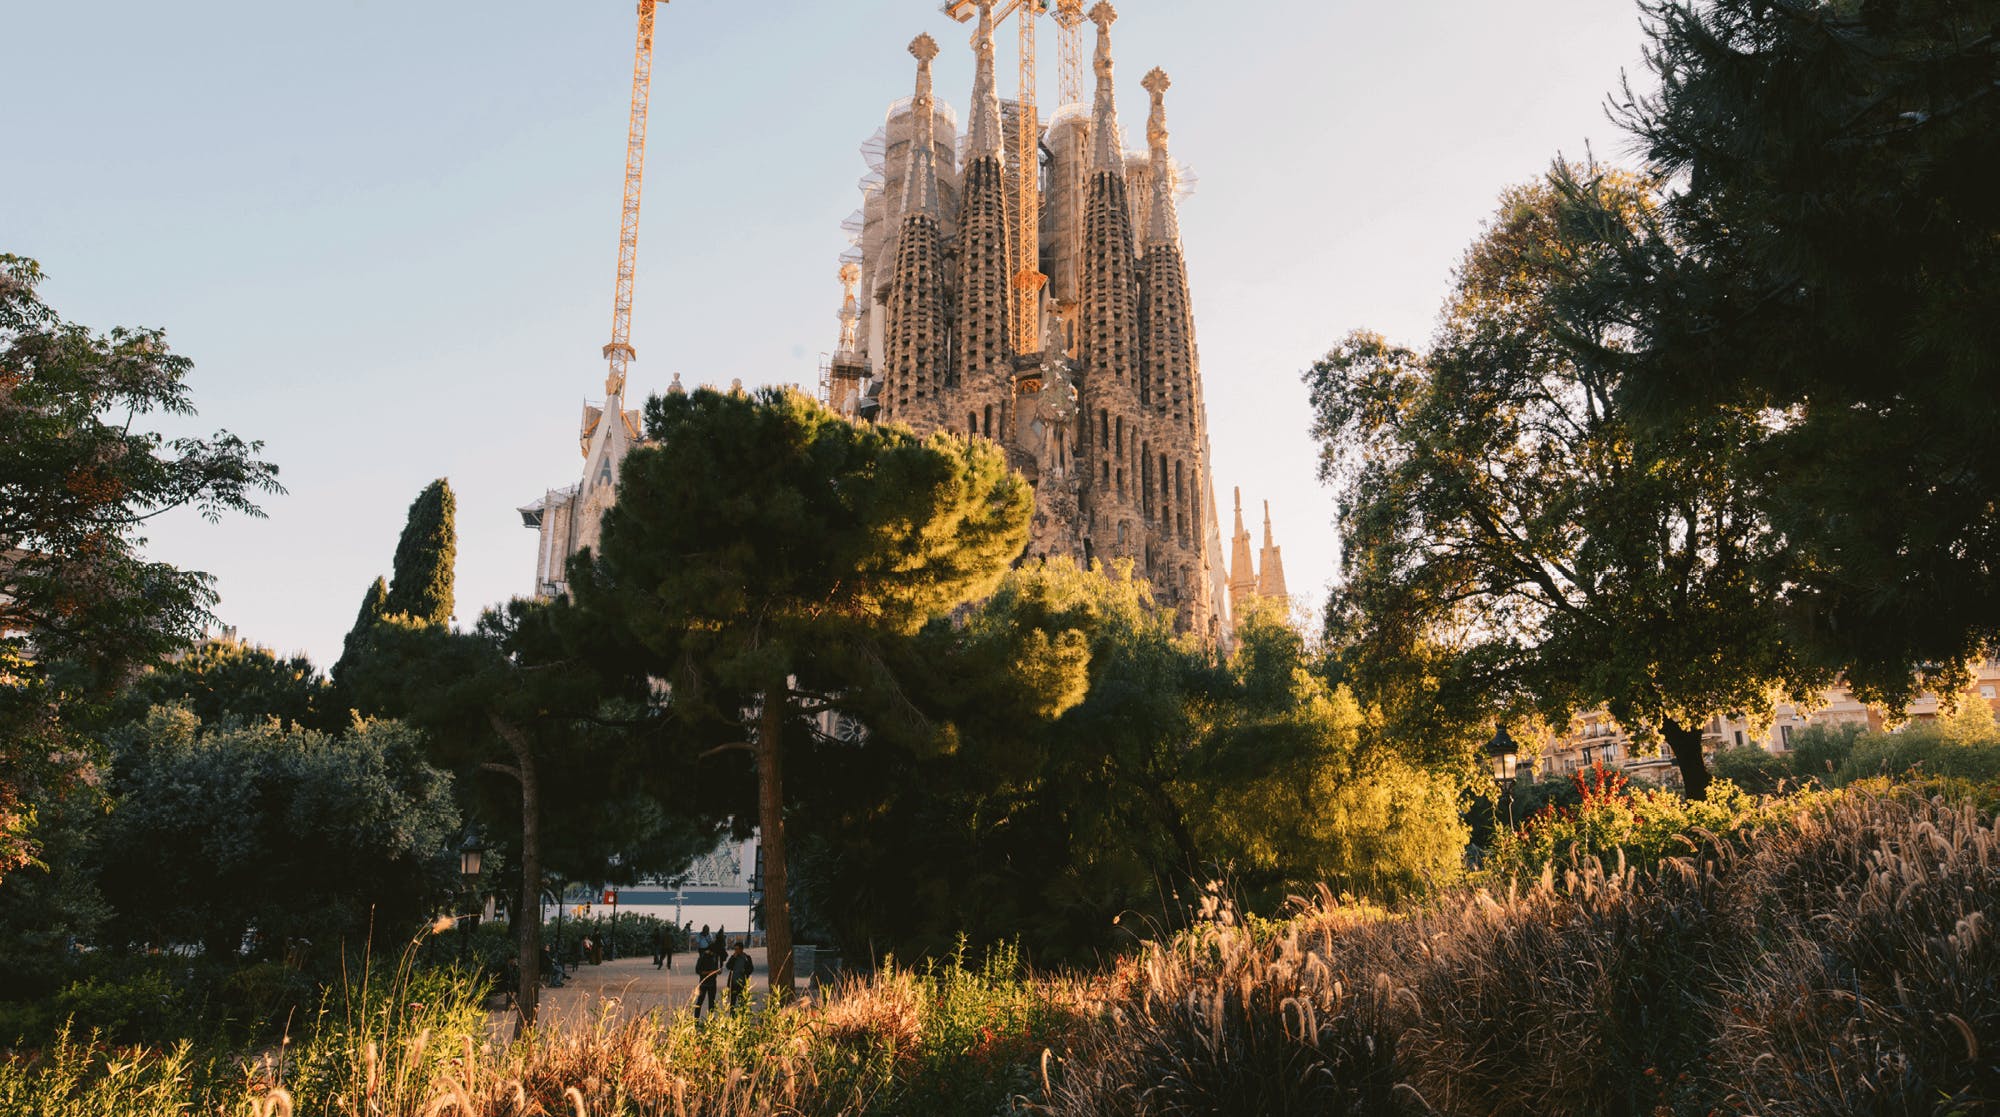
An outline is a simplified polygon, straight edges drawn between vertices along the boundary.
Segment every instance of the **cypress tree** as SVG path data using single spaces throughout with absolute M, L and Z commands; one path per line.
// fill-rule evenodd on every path
M 342 654 L 332 669 L 333 678 L 339 683 L 345 674 L 358 660 L 370 631 L 387 613 L 388 588 L 385 579 L 377 577 L 366 592 L 355 622 L 344 640 Z
M 393 575 L 388 587 L 385 613 L 407 615 L 425 624 L 447 625 L 454 612 L 455 524 L 455 499 L 446 479 L 435 480 L 413 502 L 394 557 Z

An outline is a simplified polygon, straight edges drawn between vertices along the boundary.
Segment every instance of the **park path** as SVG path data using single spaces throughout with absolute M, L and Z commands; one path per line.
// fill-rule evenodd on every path
M 695 954 L 686 952 L 675 955 L 673 970 L 655 970 L 650 955 L 572 967 L 567 984 L 559 988 L 543 987 L 541 1005 L 545 1024 L 563 1018 L 591 1012 L 608 1003 L 616 1015 L 639 1015 L 658 1009 L 665 1015 L 690 1008 L 699 982 L 694 971 Z M 767 950 L 761 946 L 746 949 L 755 966 L 751 989 L 753 1004 L 763 1003 L 767 976 Z M 718 1003 L 727 1006 L 726 980 L 718 989 Z

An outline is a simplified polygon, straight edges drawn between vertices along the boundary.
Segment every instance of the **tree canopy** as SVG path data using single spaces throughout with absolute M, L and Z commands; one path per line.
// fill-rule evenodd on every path
M 264 957 L 280 957 L 287 939 L 307 938 L 329 952 L 343 939 L 358 947 L 372 931 L 401 938 L 426 915 L 435 897 L 449 888 L 456 867 L 446 861 L 459 820 L 447 774 L 422 762 L 418 734 L 393 722 L 365 722 L 336 738 L 271 722 L 210 730 L 185 709 L 163 708 L 118 734 L 112 784 L 116 805 L 98 842 L 99 880 L 115 914 L 108 933 L 113 941 L 154 944 L 201 943 L 211 957 L 234 958 L 248 931 L 256 930 Z
M 1039 964 L 1082 963 L 1184 920 L 1203 889 L 1217 879 L 1265 909 L 1320 885 L 1390 893 L 1455 870 L 1466 838 L 1457 818 L 1461 773 L 1378 731 L 1370 714 L 1330 680 L 1301 637 L 1268 611 L 1240 618 L 1231 658 L 1174 630 L 1172 611 L 1159 607 L 1128 566 L 1085 571 L 1057 559 L 1013 571 L 990 599 L 927 631 L 915 646 L 925 663 L 965 663 L 969 669 L 904 675 L 919 695 L 941 686 L 997 719 L 962 718 L 956 748 L 934 753 L 821 744 L 800 756 L 803 913 L 812 926 L 854 951 L 932 952 L 947 949 L 961 932 L 982 945 L 1014 939 Z M 1031 633 L 1062 649 L 1080 640 L 1088 661 L 1080 702 L 1066 695 L 1047 718 L 1006 720 L 1009 703 L 990 704 L 975 680 L 1007 678 L 971 649 L 1021 647 L 1038 642 Z
M 1673 426 L 1708 410 L 1760 413 L 1764 421 L 1736 432 L 1748 451 L 1736 467 L 1757 482 L 1756 506 L 1794 551 L 1795 633 L 1858 687 L 1899 704 L 1927 682 L 1948 693 L 1967 683 L 1961 665 L 2000 638 L 2000 470 L 1992 451 L 2000 410 L 2000 220 L 1992 189 L 2000 173 L 2000 48 L 1997 0 L 1682 0 L 1644 4 L 1656 92 L 1626 92 L 1613 107 L 1662 181 L 1658 237 L 1638 239 L 1611 222 L 1597 225 L 1619 266 L 1604 271 L 1596 298 L 1620 306 L 1630 327 L 1619 400 L 1638 421 Z M 1587 215 L 1594 201 L 1582 194 L 1573 201 Z
M 1692 798 L 1706 793 L 1700 729 L 1714 713 L 1766 708 L 1777 694 L 1804 700 L 1830 676 L 1802 657 L 1787 632 L 1785 541 L 1760 510 L 1754 476 L 1742 457 L 1764 417 L 1752 406 L 1713 407 L 1669 423 L 1634 424 L 1623 401 L 1628 329 L 1619 304 L 1597 297 L 1596 281 L 1619 261 L 1601 224 L 1617 222 L 1624 244 L 1645 244 L 1651 232 L 1652 183 L 1612 173 L 1578 177 L 1560 166 L 1550 180 L 1509 192 L 1493 222 L 1465 258 L 1438 334 L 1423 354 L 1357 332 L 1308 371 L 1325 479 L 1337 488 L 1344 537 L 1343 582 L 1328 606 L 1328 630 L 1362 695 L 1409 716 L 1413 726 L 1475 726 L 1530 712 L 1564 725 L 1572 712 L 1602 706 L 1626 726 L 1665 737 Z M 1576 189 L 1592 197 L 1587 224 L 1564 198 Z
M 447 480 L 440 478 L 425 488 L 411 504 L 393 559 L 393 576 L 387 585 L 381 613 L 406 615 L 429 625 L 448 625 L 454 614 L 455 559 L 456 553 L 455 498 Z
M 629 642 L 650 672 L 669 682 L 678 716 L 728 722 L 757 711 L 742 746 L 756 755 L 761 841 L 765 856 L 764 921 L 771 949 L 771 985 L 783 995 L 791 986 L 790 925 L 781 769 L 784 739 L 799 734 L 801 716 L 900 693 L 885 647 L 940 615 L 991 592 L 1027 543 L 1033 493 L 992 443 L 940 434 L 923 440 L 901 427 L 851 423 L 797 393 L 768 389 L 752 395 L 706 391 L 655 397 L 647 403 L 647 444 L 633 450 L 622 466 L 618 500 L 605 517 L 601 554 L 574 562 L 570 578 L 579 602 L 608 638 Z M 924 720 L 912 705 L 875 702 L 875 723 Z
M 133 668 L 144 666 L 192 639 L 207 624 L 215 597 L 208 576 L 144 558 L 142 529 L 153 518 L 184 507 L 214 521 L 227 512 L 258 516 L 257 495 L 281 492 L 276 467 L 257 458 L 262 446 L 223 431 L 209 438 L 169 437 L 150 427 L 151 416 L 192 416 L 191 361 L 168 350 L 164 330 L 119 328 L 103 335 L 64 320 L 36 295 L 43 274 L 33 260 L 0 254 L 0 854 L 0 875 L 33 854 L 28 834 L 34 797 L 59 786 L 89 751 L 70 736 L 77 713 L 113 694 Z

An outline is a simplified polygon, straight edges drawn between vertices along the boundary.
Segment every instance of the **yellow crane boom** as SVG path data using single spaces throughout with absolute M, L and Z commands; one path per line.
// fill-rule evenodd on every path
M 606 383 L 606 397 L 622 396 L 625 388 L 628 363 L 636 356 L 630 341 L 630 332 L 653 56 L 653 40 L 656 6 L 670 0 L 639 0 L 637 41 L 635 49 L 618 260 L 611 339 L 601 350 L 610 365 Z
M 1040 270 L 1039 241 L 1040 194 L 1039 125 L 1036 102 L 1036 21 L 1047 9 L 1046 0 L 1008 0 L 994 6 L 995 23 L 1017 14 L 1020 56 L 1019 87 L 1017 95 L 1018 121 L 1015 150 L 1017 228 L 1012 239 L 1014 252 L 1010 314 L 1016 352 L 1037 353 L 1042 346 L 1039 318 L 1039 294 L 1047 279 Z M 968 21 L 977 7 L 977 0 L 950 0 L 942 6 L 945 14 L 960 22 Z

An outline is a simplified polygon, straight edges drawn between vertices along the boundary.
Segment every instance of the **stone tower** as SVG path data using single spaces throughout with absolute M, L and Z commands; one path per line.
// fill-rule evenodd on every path
M 1284 573 L 1280 548 L 1275 542 L 1268 500 L 1264 504 L 1264 528 L 1262 549 L 1253 563 L 1251 537 L 1244 523 L 1240 488 L 1235 493 L 1235 526 L 1227 585 L 1231 616 L 1239 617 L 1263 600 L 1283 601 L 1289 611 L 1289 596 Z
M 829 392 L 833 405 L 862 417 L 995 440 L 1036 487 L 1036 513 L 1029 555 L 1131 562 L 1186 629 L 1226 640 L 1228 615 L 1192 308 L 1176 210 L 1180 176 L 1169 155 L 1164 98 L 1170 79 L 1157 68 L 1142 83 L 1150 98 L 1146 155 L 1126 152 L 1117 120 L 1111 29 L 1118 13 L 1102 1 L 1088 13 L 1096 28 L 1092 104 L 1059 106 L 1040 130 L 1045 190 L 1040 212 L 1022 216 L 1013 202 L 1010 134 L 1024 117 L 996 88 L 993 3 L 981 0 L 971 45 L 976 64 L 965 141 L 954 162 L 932 132 L 951 112 L 935 102 L 930 69 L 938 48 L 927 34 L 911 45 L 918 62 L 915 96 L 892 108 L 882 133 L 864 149 L 874 173 L 863 181 L 864 207 L 853 219 L 864 306 L 853 329 L 844 313 L 842 347 L 859 344 L 866 354 L 844 363 L 867 373 L 859 391 Z M 1039 293 L 1039 337 L 1016 339 L 1009 324 L 1013 249 L 1025 236 L 1039 247 L 1041 271 L 1055 280 Z

